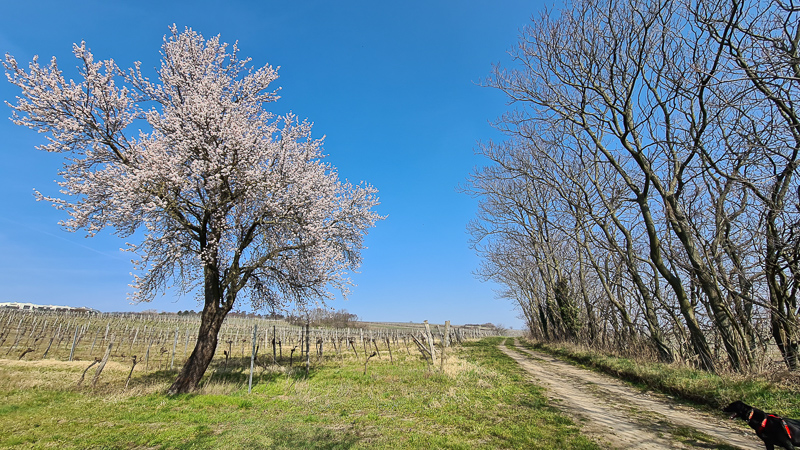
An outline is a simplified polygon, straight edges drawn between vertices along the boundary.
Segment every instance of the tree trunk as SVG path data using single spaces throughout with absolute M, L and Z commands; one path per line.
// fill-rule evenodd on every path
M 694 307 L 683 287 L 680 278 L 667 267 L 661 255 L 661 246 L 647 200 L 647 192 L 637 193 L 637 200 L 646 228 L 650 246 L 650 260 L 671 287 L 678 301 L 680 311 L 684 318 L 689 334 L 689 339 L 693 349 L 699 360 L 700 367 L 709 372 L 716 372 L 716 366 L 709 346 L 695 315 Z
M 795 321 L 793 316 L 794 308 L 786 307 L 791 304 L 789 289 L 783 281 L 787 278 L 780 268 L 779 254 L 782 249 L 778 242 L 779 237 L 775 221 L 774 214 L 767 214 L 767 244 L 765 270 L 769 292 L 769 296 L 771 308 L 770 313 L 770 319 L 772 335 L 788 369 L 792 371 L 798 370 L 798 356 L 799 348 L 793 325 Z
M 203 311 L 198 336 L 195 347 L 172 386 L 168 390 L 169 394 L 187 393 L 195 390 L 213 358 L 218 342 L 218 334 L 227 312 L 220 308 L 209 307 L 209 302 L 206 302 L 206 306 Z
M 233 306 L 233 298 L 227 298 L 223 303 L 222 292 L 219 281 L 219 271 L 214 267 L 205 266 L 205 305 L 201 315 L 201 321 L 195 348 L 184 365 L 175 381 L 168 390 L 169 394 L 189 393 L 195 390 L 212 360 L 216 350 L 218 341 L 218 333 L 227 314 Z M 232 295 L 229 291 L 228 297 Z
M 665 206 L 668 212 L 667 218 L 673 231 L 683 246 L 685 253 L 691 265 L 691 270 L 695 277 L 709 304 L 713 320 L 722 339 L 727 355 L 734 371 L 741 372 L 746 364 L 746 343 L 739 339 L 740 331 L 736 329 L 736 322 L 732 320 L 732 314 L 726 305 L 711 269 L 706 265 L 697 247 L 694 237 L 690 231 L 691 226 L 681 206 L 674 195 L 665 195 Z

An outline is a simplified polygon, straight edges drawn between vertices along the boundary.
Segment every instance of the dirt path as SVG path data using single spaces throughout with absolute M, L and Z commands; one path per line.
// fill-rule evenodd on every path
M 577 419 L 582 426 L 582 431 L 607 448 L 616 449 L 656 449 L 675 448 L 764 449 L 763 443 L 752 431 L 748 432 L 735 428 L 722 413 L 714 415 L 675 403 L 662 396 L 637 390 L 613 378 L 586 370 L 561 361 L 549 355 L 518 347 L 513 352 L 501 344 L 500 349 L 514 359 L 544 387 L 555 406 Z

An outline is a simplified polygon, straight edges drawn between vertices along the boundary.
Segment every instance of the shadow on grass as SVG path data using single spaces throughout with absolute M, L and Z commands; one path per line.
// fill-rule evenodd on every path
M 306 432 L 302 431 L 282 431 L 271 437 L 276 446 L 290 448 L 317 449 L 348 449 L 353 447 L 362 439 L 354 433 L 349 431 L 342 433 L 327 429 L 317 429 L 315 430 Z
M 156 383 L 171 383 L 176 377 L 178 372 L 175 370 L 158 370 L 136 375 L 131 381 L 131 383 Z
M 244 367 L 234 358 L 226 365 L 222 362 L 212 362 L 199 384 L 201 391 L 204 386 L 215 384 L 225 384 L 233 386 L 248 386 L 250 379 L 249 357 L 247 361 L 248 365 Z M 268 384 L 287 379 L 298 381 L 305 380 L 312 380 L 318 375 L 313 365 L 306 376 L 305 366 L 299 368 L 296 364 L 292 368 L 279 366 L 261 365 L 257 367 L 252 379 L 253 388 L 264 384 Z M 179 374 L 179 369 L 171 370 L 158 370 L 139 375 L 133 379 L 131 383 L 146 384 L 163 384 L 167 386 L 171 385 Z M 181 398 L 180 394 L 170 398 Z M 270 370 L 271 366 L 275 370 Z
M 276 448 L 329 449 L 348 449 L 354 447 L 362 439 L 351 431 L 339 432 L 335 430 L 323 429 L 305 430 L 283 430 L 272 433 L 266 432 L 262 435 L 255 433 L 245 437 L 237 436 L 232 438 L 227 445 L 237 448 L 257 449 Z M 181 444 L 181 448 L 219 448 L 220 442 L 220 436 L 216 435 L 212 429 L 206 427 L 195 434 L 192 439 L 185 441 Z

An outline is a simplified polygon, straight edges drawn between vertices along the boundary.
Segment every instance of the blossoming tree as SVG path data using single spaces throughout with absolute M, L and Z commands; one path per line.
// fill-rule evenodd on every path
M 188 28 L 180 34 L 174 25 L 163 43 L 161 64 L 156 81 L 144 76 L 139 63 L 124 72 L 112 60 L 96 61 L 84 43 L 73 47 L 80 64 L 81 79 L 66 81 L 54 57 L 49 65 L 41 66 L 35 57 L 26 71 L 8 54 L 4 64 L 9 81 L 22 89 L 11 118 L 14 122 L 48 134 L 48 142 L 39 149 L 68 154 L 59 181 L 64 199 L 37 194 L 38 198 L 68 212 L 70 218 L 60 223 L 69 231 L 84 230 L 91 236 L 107 227 L 123 237 L 135 236 L 128 249 L 136 255 L 132 301 L 148 301 L 171 285 L 183 293 L 200 292 L 204 306 L 196 346 L 168 392 L 181 393 L 194 390 L 213 357 L 221 324 L 240 296 L 249 299 L 255 307 L 330 298 L 332 289 L 347 294 L 348 272 L 359 265 L 364 236 L 380 217 L 373 209 L 378 203 L 375 188 L 366 184 L 353 185 L 339 180 L 334 168 L 322 161 L 322 141 L 311 137 L 311 125 L 290 115 L 276 116 L 264 108 L 279 97 L 269 87 L 278 74 L 271 66 L 252 68 L 249 59 L 239 59 L 236 45 L 229 46 L 216 37 L 208 39 Z

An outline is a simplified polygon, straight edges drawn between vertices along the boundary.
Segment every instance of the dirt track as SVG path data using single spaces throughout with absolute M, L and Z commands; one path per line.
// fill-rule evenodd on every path
M 555 406 L 572 416 L 582 427 L 582 431 L 605 447 L 612 449 L 654 449 L 677 448 L 764 449 L 763 442 L 752 432 L 737 428 L 722 414 L 709 414 L 671 401 L 664 396 L 642 392 L 610 377 L 573 366 L 546 354 L 518 347 L 513 351 L 501 345 L 500 349 L 514 359 L 544 387 Z

